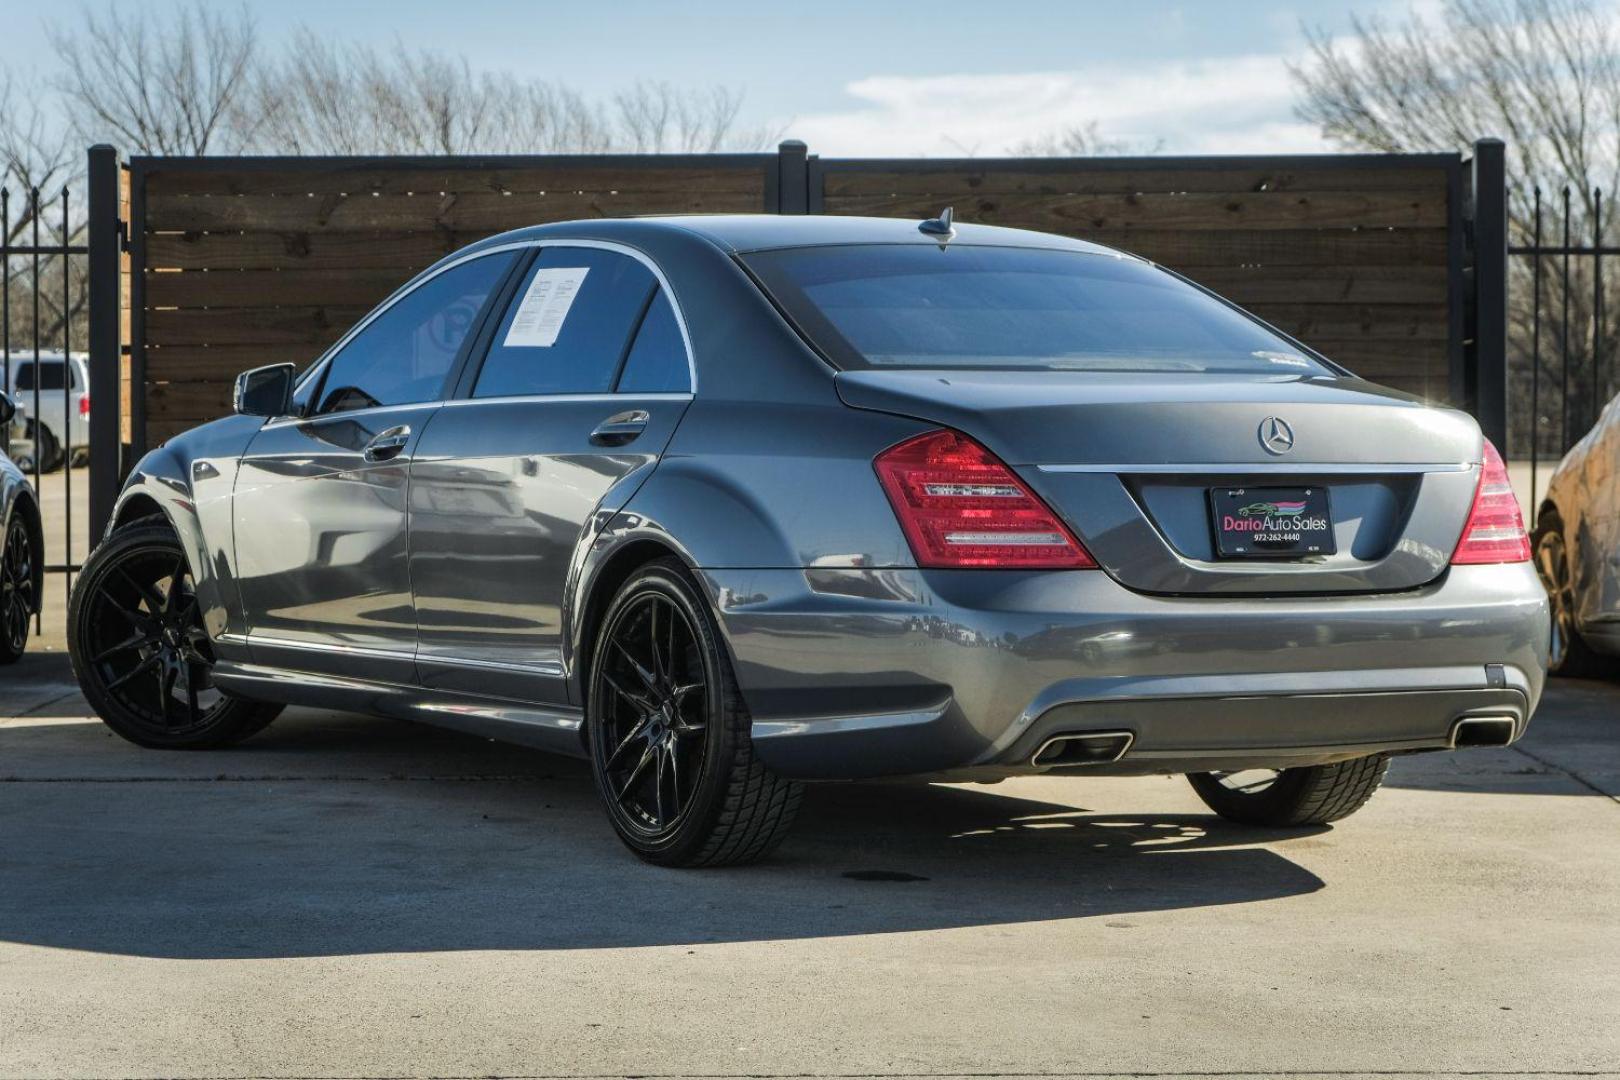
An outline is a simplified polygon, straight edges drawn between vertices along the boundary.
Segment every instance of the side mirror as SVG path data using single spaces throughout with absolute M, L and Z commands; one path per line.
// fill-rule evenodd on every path
M 0 426 L 8 424 L 13 420 L 16 414 L 16 408 L 10 397 L 4 393 L 0 391 Z
M 239 375 L 235 382 L 233 397 L 234 410 L 238 415 L 268 417 L 290 415 L 295 365 L 284 363 L 252 369 Z

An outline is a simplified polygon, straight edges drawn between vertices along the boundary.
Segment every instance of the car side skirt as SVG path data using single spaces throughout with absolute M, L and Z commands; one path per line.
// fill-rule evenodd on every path
M 573 757 L 584 757 L 581 711 L 567 706 L 545 705 L 435 691 L 419 687 L 269 667 L 222 659 L 213 669 L 213 680 L 222 692 L 256 700 L 347 711 L 418 722 Z

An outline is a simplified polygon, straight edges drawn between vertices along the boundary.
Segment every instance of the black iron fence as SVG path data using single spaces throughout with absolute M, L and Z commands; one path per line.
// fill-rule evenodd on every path
M 1604 261 L 1620 254 L 1620 246 L 1605 244 L 1605 208 L 1602 190 L 1581 191 L 1565 187 L 1548 198 L 1538 187 L 1525 199 L 1515 233 L 1523 242 L 1509 246 L 1511 291 L 1508 307 L 1510 362 L 1510 442 L 1517 456 L 1531 462 L 1529 506 L 1533 515 L 1540 498 L 1538 468 L 1559 458 L 1590 429 L 1616 390 L 1615 358 L 1619 329 L 1612 323 L 1608 291 L 1614 288 L 1613 271 Z
M 85 225 L 74 195 L 68 188 L 49 195 L 33 189 L 18 193 L 0 187 L 0 379 L 0 385 L 18 408 L 17 418 L 0 433 L 0 450 L 25 469 L 34 486 L 44 515 L 47 574 L 61 574 L 64 608 L 87 543 L 77 541 L 74 527 L 75 473 L 89 463 L 88 435 L 91 401 L 87 361 L 84 346 L 88 246 L 84 242 Z M 85 494 L 81 476 L 79 496 Z M 36 615 L 36 631 L 43 620 Z

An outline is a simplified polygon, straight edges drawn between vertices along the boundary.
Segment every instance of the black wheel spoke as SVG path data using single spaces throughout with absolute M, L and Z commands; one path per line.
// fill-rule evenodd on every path
M 99 664 L 119 653 L 127 651 L 152 642 L 152 635 L 142 632 L 138 632 L 102 650 L 90 658 L 90 663 Z
M 648 606 L 648 648 L 650 664 L 650 672 L 654 680 L 660 684 L 663 680 L 665 673 L 659 654 L 658 645 L 658 612 L 661 605 L 655 601 Z
M 164 598 L 150 585 L 138 581 L 133 577 L 121 566 L 116 566 L 115 573 L 145 601 L 149 614 L 158 615 L 163 609 Z M 122 609 L 122 605 L 115 605 Z
M 171 714 L 173 703 L 173 692 L 178 676 L 178 668 L 169 664 L 162 665 L 159 682 L 160 694 L 160 706 L 164 724 L 169 727 L 172 723 Z
M 176 615 L 176 602 L 183 595 L 182 590 L 186 567 L 184 555 L 182 554 L 177 557 L 175 568 L 170 573 L 168 589 L 164 599 L 164 614 Z
M 198 665 L 188 663 L 186 667 L 186 685 L 189 722 L 194 725 L 200 722 L 201 715 L 197 690 L 198 676 L 197 669 Z
M 606 767 L 611 770 L 623 757 L 625 752 L 639 737 L 643 735 L 654 717 L 650 714 L 643 717 L 619 743 L 608 757 L 606 763 Z
M 639 663 L 631 654 L 622 642 L 615 640 L 613 646 L 636 675 L 653 695 L 659 694 L 659 687 L 653 673 Z
M 642 713 L 653 711 L 654 707 L 653 702 L 644 695 L 634 693 L 625 689 L 615 678 L 605 672 L 602 675 L 604 681 L 619 697 L 628 702 Z
M 143 660 L 122 675 L 107 683 L 106 688 L 109 691 L 117 690 L 140 676 L 156 669 L 161 665 L 161 656 L 154 655 Z
M 671 784 L 671 792 L 673 805 L 679 809 L 684 804 L 681 795 L 679 764 L 679 753 L 677 747 L 672 744 L 666 747 L 666 754 L 669 760 L 669 768 Z
M 664 792 L 664 775 L 666 770 L 667 756 L 662 746 L 653 747 L 654 767 L 653 787 L 654 791 L 655 817 L 656 823 L 661 826 L 667 823 L 669 818 L 666 814 Z
M 654 757 L 654 748 L 649 744 L 644 750 L 636 765 L 632 769 L 618 791 L 617 800 L 622 804 L 637 782 L 645 772 L 647 767 Z

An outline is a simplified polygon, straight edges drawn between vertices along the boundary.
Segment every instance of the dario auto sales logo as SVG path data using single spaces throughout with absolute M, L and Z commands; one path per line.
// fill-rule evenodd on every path
M 1305 515 L 1307 500 L 1275 500 L 1250 502 L 1226 517 L 1221 526 L 1229 532 L 1272 533 L 1297 533 L 1324 530 L 1330 527 L 1325 517 Z

